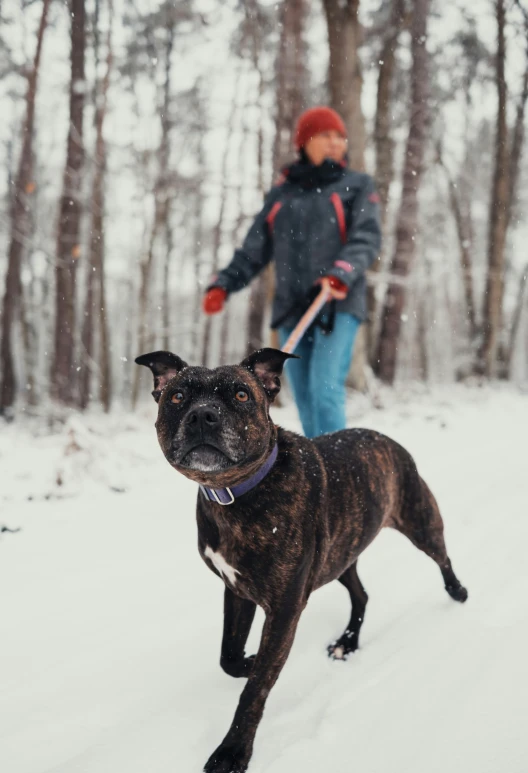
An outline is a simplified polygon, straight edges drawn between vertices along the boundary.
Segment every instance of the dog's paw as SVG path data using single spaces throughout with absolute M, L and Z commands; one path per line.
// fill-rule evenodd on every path
M 249 677 L 255 660 L 255 655 L 234 661 L 225 658 L 221 658 L 220 663 L 222 669 L 230 676 L 237 678 Z
M 328 655 L 332 660 L 346 660 L 348 654 L 343 646 L 337 644 L 329 645 L 327 649 Z
M 340 639 L 327 647 L 327 652 L 329 657 L 334 660 L 346 660 L 348 656 L 358 649 L 358 635 L 353 633 L 345 633 Z
M 459 584 L 457 585 L 446 585 L 445 588 L 449 595 L 455 600 L 459 602 L 463 603 L 467 600 L 468 596 L 468 592 L 466 588 Z
M 248 749 L 242 745 L 228 744 L 222 743 L 211 756 L 204 767 L 204 773 L 246 773 L 251 755 L 251 749 Z

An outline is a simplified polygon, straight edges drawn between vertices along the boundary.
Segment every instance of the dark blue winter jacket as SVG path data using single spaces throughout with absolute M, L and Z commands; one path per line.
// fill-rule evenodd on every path
M 371 178 L 327 159 L 319 166 L 313 166 L 304 158 L 284 169 L 284 181 L 273 188 L 267 196 L 262 210 L 256 217 L 241 248 L 237 249 L 230 264 L 221 271 L 210 286 L 221 286 L 229 293 L 241 290 L 271 261 L 275 262 L 276 282 L 272 314 L 272 327 L 295 325 L 307 306 L 306 300 L 317 279 L 328 274 L 336 276 L 350 288 L 345 300 L 337 302 L 336 310 L 350 313 L 362 320 L 366 317 L 366 271 L 379 254 L 381 239 L 378 196 Z

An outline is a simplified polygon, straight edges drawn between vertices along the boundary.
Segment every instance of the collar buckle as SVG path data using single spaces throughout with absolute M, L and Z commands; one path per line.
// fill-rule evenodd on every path
M 231 497 L 230 501 L 225 502 L 221 501 L 216 490 L 212 488 L 208 489 L 208 490 L 212 495 L 214 499 L 219 505 L 224 506 L 231 505 L 235 500 L 233 493 L 229 487 L 222 489 Z
M 241 483 L 235 485 L 231 488 L 227 487 L 217 489 L 204 485 L 200 485 L 200 489 L 208 501 L 215 502 L 222 506 L 227 506 L 233 504 L 236 498 L 243 495 L 257 486 L 268 474 L 276 461 L 278 454 L 278 445 L 276 444 L 273 449 L 267 460 L 257 472 L 247 480 Z M 228 501 L 225 501 L 225 497 L 229 497 Z

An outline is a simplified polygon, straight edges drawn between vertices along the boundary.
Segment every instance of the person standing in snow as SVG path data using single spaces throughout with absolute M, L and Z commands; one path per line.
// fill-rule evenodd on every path
M 329 278 L 332 297 L 294 351 L 302 358 L 288 362 L 287 372 L 306 437 L 313 437 L 345 428 L 345 384 L 351 361 L 354 343 L 359 326 L 366 316 L 366 271 L 378 255 L 381 242 L 379 199 L 370 176 L 346 168 L 347 135 L 345 126 L 339 114 L 327 107 L 316 107 L 303 112 L 297 123 L 295 140 L 299 155 L 296 161 L 283 169 L 281 181 L 267 195 L 263 209 L 256 217 L 240 249 L 236 250 L 230 264 L 217 275 L 207 288 L 203 301 L 203 309 L 208 315 L 221 311 L 229 294 L 241 290 L 272 260 L 275 265 L 276 280 L 271 327 L 277 329 L 281 347 L 317 292 L 322 277 Z

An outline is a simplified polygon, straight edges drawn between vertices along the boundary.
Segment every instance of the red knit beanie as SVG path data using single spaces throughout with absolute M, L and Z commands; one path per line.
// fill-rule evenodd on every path
M 306 110 L 299 118 L 296 126 L 295 141 L 296 146 L 299 150 L 305 145 L 307 141 L 321 132 L 333 130 L 339 132 L 342 136 L 346 137 L 347 133 L 345 125 L 338 113 L 330 108 L 321 106 Z

